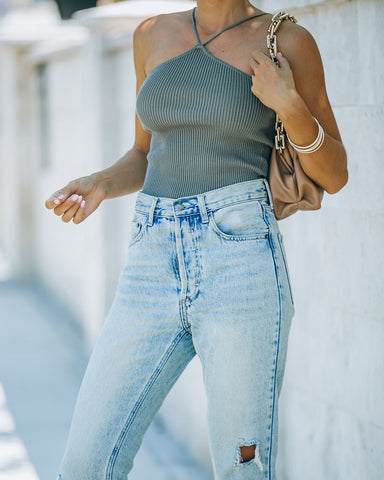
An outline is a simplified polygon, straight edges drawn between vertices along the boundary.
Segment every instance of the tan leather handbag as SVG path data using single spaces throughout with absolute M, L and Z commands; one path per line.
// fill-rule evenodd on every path
M 324 192 L 324 189 L 311 180 L 306 174 L 301 166 L 298 154 L 289 142 L 285 142 L 285 135 L 283 123 L 276 113 L 275 129 L 276 127 L 275 145 L 272 151 L 270 160 L 269 175 L 268 179 L 273 202 L 273 206 L 276 218 L 280 220 L 289 216 L 299 210 L 316 210 L 320 208 Z M 272 18 L 270 25 L 268 29 L 267 42 L 271 57 L 274 62 L 278 63 L 276 58 L 277 50 L 276 32 L 283 20 L 288 19 L 297 24 L 297 21 L 295 17 L 284 12 L 278 12 Z

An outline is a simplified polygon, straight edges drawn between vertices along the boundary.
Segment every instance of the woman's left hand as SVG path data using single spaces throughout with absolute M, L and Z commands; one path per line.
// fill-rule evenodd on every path
M 253 94 L 259 98 L 264 105 L 276 111 L 284 104 L 289 96 L 295 89 L 295 84 L 293 74 L 288 61 L 282 55 L 279 51 L 276 57 L 279 63 L 279 66 L 268 56 L 263 52 L 259 50 L 253 50 L 250 65 L 253 72 L 252 79 L 252 86 L 251 90 Z

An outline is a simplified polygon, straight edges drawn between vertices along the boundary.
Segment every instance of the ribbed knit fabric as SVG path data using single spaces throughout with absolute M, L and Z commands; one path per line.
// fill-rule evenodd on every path
M 137 113 L 144 129 L 152 134 L 150 150 L 147 156 L 148 165 L 142 192 L 152 195 L 175 198 L 194 195 L 231 184 L 267 176 L 275 132 L 275 112 L 263 104 L 251 91 L 252 77 L 242 71 L 212 55 L 205 47 L 206 43 L 216 37 L 220 32 L 203 43 L 199 42 L 193 10 L 193 22 L 198 43 L 187 51 L 162 63 L 152 70 L 141 86 L 136 103 Z M 225 30 L 254 17 L 249 17 L 223 30 Z

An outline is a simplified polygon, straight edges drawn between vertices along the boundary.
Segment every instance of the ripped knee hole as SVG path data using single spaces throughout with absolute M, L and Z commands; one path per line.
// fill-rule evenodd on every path
M 262 462 L 260 455 L 260 447 L 259 443 L 255 442 L 242 442 L 238 445 L 236 458 L 235 465 L 249 464 L 250 465 L 254 463 L 257 465 L 260 471 L 264 470 Z
M 240 449 L 240 454 L 241 458 L 240 459 L 240 463 L 248 462 L 249 461 L 253 459 L 254 459 L 255 455 L 256 446 L 254 443 L 253 445 L 245 446 L 241 446 Z

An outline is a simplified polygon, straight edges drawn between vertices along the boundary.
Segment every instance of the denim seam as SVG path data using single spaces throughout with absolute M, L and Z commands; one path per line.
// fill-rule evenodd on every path
M 263 240 L 269 237 L 269 230 L 267 224 L 267 231 L 263 233 L 243 235 L 234 235 L 228 234 L 222 231 L 218 226 L 211 211 L 209 214 L 209 223 L 211 226 L 213 231 L 221 238 L 228 241 L 246 241 L 259 240 Z
M 259 204 L 260 202 L 260 206 L 262 213 L 263 219 L 265 223 L 268 227 L 269 230 L 269 224 L 266 217 L 265 205 L 260 201 Z
M 179 317 L 182 327 L 187 333 L 191 334 L 190 325 L 187 319 L 187 306 L 186 301 L 188 297 L 179 298 L 179 307 L 178 305 Z M 181 276 L 178 265 L 177 251 L 173 257 L 171 264 L 173 271 L 175 275 L 176 281 L 181 283 Z M 174 237 L 173 239 L 175 244 Z
M 148 215 L 146 218 L 141 220 L 137 220 L 136 224 L 133 228 L 138 228 L 138 230 L 132 238 L 132 234 L 133 232 L 131 229 L 131 236 L 129 240 L 128 241 L 128 247 L 130 247 L 136 244 L 143 236 L 147 230 L 148 225 L 149 227 L 148 219 Z M 138 224 L 140 224 L 139 228 Z
M 208 202 L 207 208 L 207 212 L 217 211 L 218 210 L 226 207 L 243 203 L 246 203 L 251 201 L 255 201 L 259 202 L 267 197 L 264 196 L 266 195 L 260 195 L 262 196 L 257 196 L 253 197 L 253 196 L 247 198 L 235 199 L 233 200 L 229 203 L 226 201 L 221 200 L 216 202 L 216 204 L 209 204 Z
M 277 330 L 276 351 L 275 356 L 274 371 L 272 379 L 273 379 L 272 406 L 271 404 L 271 425 L 269 445 L 268 464 L 268 480 L 271 480 L 271 470 L 272 448 L 273 432 L 275 407 L 276 389 L 277 366 L 278 362 L 280 341 L 281 321 L 282 306 L 281 291 L 278 274 L 275 250 L 273 243 L 273 239 L 269 238 L 273 258 L 276 282 L 278 293 L 278 301 L 279 307 L 278 318 L 276 322 Z
M 136 224 L 132 229 L 130 233 L 130 238 L 128 242 L 128 246 L 130 247 L 131 246 L 139 240 L 143 233 L 143 223 L 141 222 L 136 222 Z M 133 229 L 137 229 L 137 231 L 135 233 Z
M 291 301 L 293 306 L 294 305 L 294 301 L 290 278 L 287 261 L 285 249 L 283 245 L 283 240 L 282 235 L 279 231 L 278 235 L 278 239 L 282 257 L 285 269 L 290 296 Z
M 177 345 L 188 332 L 181 330 L 170 345 L 163 356 L 147 383 L 144 387 L 140 395 L 128 417 L 117 441 L 112 451 L 107 467 L 106 480 L 113 480 L 112 476 L 116 460 L 127 433 L 135 417 L 136 412 L 141 406 L 155 382 L 159 376 L 163 368 L 166 364 Z
M 188 322 L 187 302 L 187 296 L 186 298 L 180 299 L 179 306 L 179 311 L 181 323 L 183 328 L 186 332 L 186 333 L 191 334 L 191 325 L 189 321 Z
M 192 286 L 193 286 L 193 290 L 190 289 L 190 293 L 186 296 L 184 300 L 190 304 L 197 296 L 199 292 L 199 288 L 201 279 L 201 258 L 199 254 L 199 250 L 195 236 L 192 236 L 193 250 L 192 248 L 191 255 L 194 251 L 194 256 L 195 264 L 194 273 L 195 281 Z M 187 323 L 190 325 L 190 322 Z M 187 303 L 186 306 L 187 308 Z

